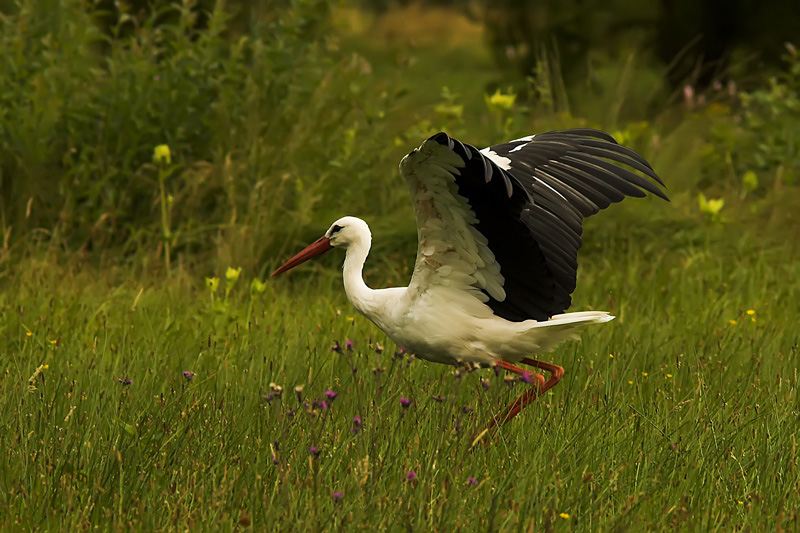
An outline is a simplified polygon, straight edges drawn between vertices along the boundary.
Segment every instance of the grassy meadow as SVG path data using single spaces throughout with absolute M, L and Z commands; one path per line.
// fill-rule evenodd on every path
M 2 530 L 573 531 L 789 531 L 799 529 L 800 479 L 798 475 L 800 322 L 800 224 L 798 171 L 800 60 L 788 47 L 786 68 L 747 92 L 727 85 L 694 95 L 674 94 L 658 83 L 659 68 L 640 58 L 599 66 L 598 79 L 616 80 L 596 90 L 562 87 L 551 69 L 524 80 L 509 80 L 482 45 L 480 26 L 451 12 L 368 14 L 319 1 L 301 0 L 245 32 L 220 10 L 212 12 L 206 29 L 194 29 L 188 3 L 174 8 L 175 21 L 119 19 L 118 34 L 86 29 L 92 20 L 80 2 L 26 1 L 0 20 L 0 163 L 3 245 L 0 254 L 0 524 Z M 399 351 L 380 330 L 351 309 L 341 285 L 338 250 L 275 280 L 267 278 L 274 267 L 346 213 L 369 221 L 375 243 L 364 274 L 371 287 L 407 284 L 416 247 L 413 214 L 395 167 L 404 153 L 441 128 L 477 146 L 556 127 L 603 127 L 648 158 L 667 185 L 671 201 L 630 199 L 586 221 L 574 310 L 605 309 L 618 317 L 541 357 L 566 369 L 562 382 L 508 424 L 484 447 L 472 443 L 489 419 L 529 386 L 490 369 L 471 371 L 426 363 Z M 396 31 L 412 15 L 442 42 Z

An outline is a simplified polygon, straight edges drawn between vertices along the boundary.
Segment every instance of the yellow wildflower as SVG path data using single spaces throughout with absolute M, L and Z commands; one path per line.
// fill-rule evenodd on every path
M 752 170 L 748 170 L 744 175 L 742 179 L 742 184 L 744 189 L 748 191 L 753 191 L 758 188 L 759 184 L 758 176 Z
M 668 378 L 672 378 L 673 377 L 672 374 L 666 374 L 667 379 Z
M 251 283 L 250 289 L 251 293 L 255 294 L 259 294 L 264 292 L 267 286 L 266 283 L 262 282 L 256 278 L 254 278 Z
M 242 268 L 235 269 L 229 266 L 226 272 L 226 280 L 231 283 L 233 283 L 237 281 L 240 275 Z
M 26 335 L 27 336 L 29 337 L 32 336 L 32 332 L 27 332 Z
M 571 516 L 567 513 L 562 512 L 562 513 L 559 514 L 560 517 L 564 519 L 569 519 L 570 517 Z
M 747 315 L 753 316 L 756 312 L 755 310 L 751 309 L 750 309 L 746 311 Z
M 171 152 L 169 146 L 166 144 L 162 144 L 155 147 L 153 154 L 153 162 L 159 165 L 163 164 L 170 165 L 171 163 Z
M 516 95 L 512 93 L 503 94 L 498 88 L 492 96 L 485 95 L 485 99 L 487 106 L 491 111 L 496 112 L 509 111 L 514 107 L 515 103 Z
M 731 325 L 736 325 L 737 323 L 737 321 L 733 319 L 729 320 L 729 322 Z
M 646 372 L 642 372 L 642 375 L 645 377 L 649 376 L 648 375 L 648 373 Z
M 707 199 L 703 193 L 699 193 L 698 198 L 698 202 L 700 211 L 708 215 L 712 218 L 716 218 L 723 207 L 725 202 L 723 198 L 713 199 Z
M 219 279 L 215 277 L 209 278 L 205 278 L 205 279 L 207 286 L 212 293 L 215 293 L 218 289 L 219 283 Z

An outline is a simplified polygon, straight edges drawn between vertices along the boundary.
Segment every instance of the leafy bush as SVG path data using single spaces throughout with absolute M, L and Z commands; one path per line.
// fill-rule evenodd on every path
M 787 53 L 784 57 L 787 69 L 769 78 L 765 86 L 749 91 L 734 91 L 731 85 L 731 93 L 734 98 L 730 120 L 718 120 L 711 129 L 712 145 L 706 159 L 707 166 L 727 166 L 735 177 L 736 181 L 746 190 L 752 190 L 760 183 L 768 185 L 796 183 L 800 174 L 800 123 L 797 119 L 800 108 L 800 56 L 794 46 L 787 44 Z
M 94 16 L 80 0 L 55 3 L 42 0 L 23 0 L 17 13 L 0 19 L 0 169 L 4 234 L 12 226 L 16 237 L 38 227 L 59 245 L 92 249 L 121 246 L 130 255 L 168 238 L 176 251 L 206 251 L 219 242 L 224 262 L 243 264 L 260 259 L 275 242 L 284 242 L 320 216 L 319 199 L 330 196 L 334 183 L 365 179 L 381 149 L 372 122 L 393 95 L 376 96 L 365 79 L 371 67 L 361 58 L 336 54 L 336 44 L 324 37 L 330 6 L 326 0 L 269 3 L 241 36 L 229 32 L 230 15 L 217 4 L 204 27 L 197 28 L 192 3 L 162 5 L 139 24 L 121 16 L 118 23 L 135 26 L 106 35 L 96 27 Z M 154 146 L 163 144 L 170 146 L 173 166 L 164 185 L 170 205 L 170 231 L 163 231 L 158 167 L 151 162 Z M 176 24 L 159 24 L 165 13 L 177 18 Z M 366 184 L 358 194 L 377 189 Z

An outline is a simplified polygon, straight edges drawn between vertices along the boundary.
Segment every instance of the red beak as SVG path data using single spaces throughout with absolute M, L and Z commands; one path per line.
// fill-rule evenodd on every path
M 308 260 L 333 248 L 328 238 L 324 236 L 308 246 L 272 273 L 272 277 L 284 272 Z

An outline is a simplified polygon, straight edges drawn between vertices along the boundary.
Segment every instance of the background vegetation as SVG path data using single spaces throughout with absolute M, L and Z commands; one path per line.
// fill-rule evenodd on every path
M 335 3 L 322 0 L 198 3 L 0 0 L 0 399 L 0 524 L 7 529 L 61 527 L 363 529 L 797 529 L 800 488 L 796 474 L 799 245 L 800 56 L 775 25 L 740 16 L 744 1 L 728 7 L 738 38 L 728 42 L 726 28 L 704 29 L 714 18 L 687 15 L 681 1 L 654 4 L 546 2 Z M 413 362 L 364 319 L 353 316 L 341 290 L 335 253 L 276 283 L 264 278 L 284 257 L 346 213 L 366 218 L 376 242 L 365 276 L 373 287 L 406 283 L 416 244 L 413 216 L 395 166 L 409 149 L 440 129 L 479 147 L 538 131 L 581 126 L 604 128 L 647 157 L 666 182 L 672 203 L 631 200 L 588 221 L 574 309 L 607 309 L 619 318 L 551 354 L 568 372 L 563 383 L 506 428 L 493 446 L 471 450 L 472 438 L 490 416 L 524 387 L 487 371 L 469 373 Z M 682 23 L 682 29 L 665 45 L 663 28 Z

